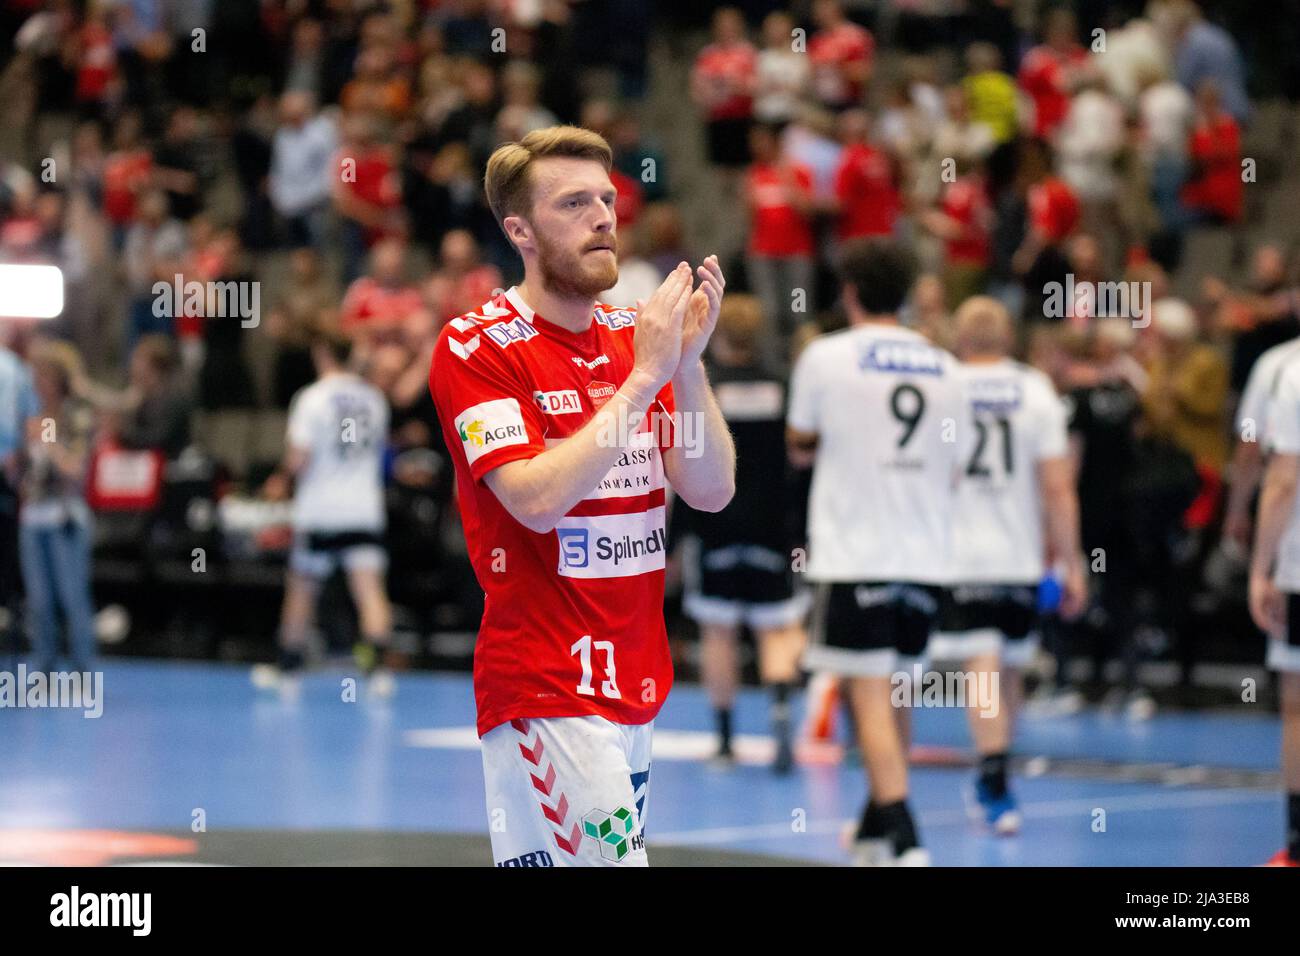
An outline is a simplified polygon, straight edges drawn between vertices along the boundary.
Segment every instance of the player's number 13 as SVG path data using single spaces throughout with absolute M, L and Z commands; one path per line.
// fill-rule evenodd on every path
M 586 696 L 596 696 L 596 691 L 592 684 L 593 677 L 592 660 L 592 649 L 604 652 L 605 658 L 604 668 L 606 675 L 600 689 L 603 696 L 612 699 L 621 699 L 621 694 L 616 684 L 616 670 L 614 660 L 614 647 L 612 641 L 592 641 L 591 635 L 585 635 L 571 646 L 570 655 L 579 655 L 582 669 L 582 679 L 576 690 L 578 694 Z

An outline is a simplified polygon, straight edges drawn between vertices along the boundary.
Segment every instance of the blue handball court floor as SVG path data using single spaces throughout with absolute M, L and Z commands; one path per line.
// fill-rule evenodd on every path
M 401 674 L 394 698 L 344 700 L 345 670 L 318 671 L 303 678 L 296 696 L 255 690 L 247 667 L 212 664 L 116 662 L 103 668 L 103 716 L 90 720 L 74 709 L 0 708 L 0 864 L 488 864 L 490 856 L 470 679 L 460 674 Z M 1021 834 L 1008 838 L 985 833 L 967 817 L 964 797 L 973 775 L 964 713 L 954 709 L 916 709 L 913 802 L 922 836 L 938 866 L 1251 865 L 1265 861 L 1282 844 L 1284 812 L 1278 786 L 1279 725 L 1263 704 L 1241 704 L 1232 709 L 1160 713 L 1141 724 L 1095 710 L 1059 717 L 1025 717 L 1019 732 L 1015 783 L 1026 819 Z M 712 766 L 712 716 L 701 688 L 679 683 L 657 721 L 646 821 L 651 864 L 844 864 L 841 832 L 860 810 L 865 784 L 857 761 L 807 763 L 785 778 L 768 770 L 767 697 L 757 690 L 743 691 L 736 713 L 738 764 L 726 770 Z

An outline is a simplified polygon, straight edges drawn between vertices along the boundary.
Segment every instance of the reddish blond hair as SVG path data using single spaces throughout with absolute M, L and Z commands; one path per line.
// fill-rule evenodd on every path
M 529 171 L 535 160 L 550 157 L 562 157 L 592 160 L 601 164 L 608 173 L 612 167 L 612 151 L 606 140 L 598 134 L 582 127 L 562 125 L 533 130 L 519 141 L 502 145 L 493 152 L 487 164 L 484 182 L 488 203 L 499 224 L 508 216 L 528 213 L 532 201 Z

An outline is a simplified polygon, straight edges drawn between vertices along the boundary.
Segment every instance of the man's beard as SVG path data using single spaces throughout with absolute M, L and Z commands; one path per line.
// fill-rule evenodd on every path
M 571 253 L 552 245 L 539 235 L 538 240 L 538 262 L 543 287 L 552 294 L 564 298 L 576 298 L 593 299 L 602 292 L 614 286 L 618 279 L 617 255 L 612 251 L 609 257 L 591 256 L 585 252 Z M 611 243 L 617 242 L 611 236 Z

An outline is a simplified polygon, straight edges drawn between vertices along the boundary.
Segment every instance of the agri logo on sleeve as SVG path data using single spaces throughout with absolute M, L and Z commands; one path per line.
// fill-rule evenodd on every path
M 497 448 L 528 443 L 528 437 L 518 401 L 514 397 L 487 401 L 466 409 L 457 416 L 454 425 L 466 454 L 468 464 L 472 464 L 479 458 Z

